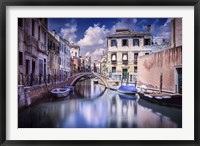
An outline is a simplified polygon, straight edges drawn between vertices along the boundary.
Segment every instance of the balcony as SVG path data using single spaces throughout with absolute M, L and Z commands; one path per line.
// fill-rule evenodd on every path
M 111 63 L 112 64 L 114 65 L 118 63 L 117 62 L 116 60 L 112 60 Z
M 133 59 L 135 60 L 133 61 L 136 66 L 138 62 L 138 60 L 137 59 Z
M 46 49 L 46 45 L 45 45 L 42 43 L 38 41 L 37 44 L 38 48 L 37 46 L 38 51 L 39 51 L 46 54 L 47 53 Z
M 122 64 L 128 65 L 126 64 L 128 64 L 128 60 L 122 60 Z
M 37 58 L 38 54 L 36 49 L 32 46 L 28 46 L 27 48 L 26 46 L 26 51 L 25 52 L 29 54 L 31 56 L 35 58 Z

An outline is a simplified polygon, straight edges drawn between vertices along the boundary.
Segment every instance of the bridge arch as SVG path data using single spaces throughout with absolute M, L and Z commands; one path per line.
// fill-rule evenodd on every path
M 104 84 L 106 88 L 109 88 L 109 84 L 108 83 L 106 78 L 105 80 L 105 78 L 100 76 L 100 75 L 89 72 L 90 73 L 86 73 L 80 74 L 76 76 L 75 77 L 72 81 L 71 80 L 70 86 L 76 85 L 74 84 L 81 78 L 85 76 L 92 75 L 95 77 L 99 78 Z

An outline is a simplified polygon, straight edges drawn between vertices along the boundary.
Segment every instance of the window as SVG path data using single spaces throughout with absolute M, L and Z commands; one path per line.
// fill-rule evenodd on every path
M 150 45 L 150 39 L 144 39 L 144 46 L 149 45 Z
M 61 57 L 59 57 L 59 65 L 61 65 L 62 61 L 61 62 Z
M 66 45 L 64 45 L 64 53 L 66 54 L 67 53 L 66 49 Z
M 112 73 L 116 73 L 116 67 L 112 67 Z
M 138 56 L 138 53 L 134 53 L 134 60 L 137 60 Z
M 44 76 L 46 76 L 46 59 L 44 59 Z
M 115 40 L 111 40 L 111 46 L 116 46 L 117 48 L 117 41 Z
M 18 18 L 18 26 L 22 28 L 23 28 L 23 19 L 22 18 Z
M 43 75 L 43 60 L 39 59 L 39 74 Z
M 40 40 L 40 26 L 38 26 L 38 40 Z
M 149 53 L 145 53 L 145 55 L 149 55 Z
M 44 43 L 46 46 L 46 33 L 44 33 Z
M 52 43 L 52 46 L 55 51 L 55 43 Z
M 122 42 L 122 46 L 128 46 L 128 40 L 127 39 L 123 39 Z
M 77 57 L 77 52 L 75 52 L 75 56 Z
M 32 21 L 32 36 L 36 35 L 35 34 L 35 23 L 33 19 Z
M 137 66 L 134 66 L 134 73 L 137 73 Z
M 23 65 L 23 53 L 19 51 L 19 57 L 18 55 L 19 59 L 19 65 Z
M 116 61 L 117 59 L 116 54 L 112 54 L 111 57 L 111 59 L 112 61 Z
M 133 46 L 139 46 L 139 39 L 133 39 Z
M 122 59 L 123 61 L 127 61 L 128 59 L 128 54 L 127 53 L 123 53 L 122 55 Z

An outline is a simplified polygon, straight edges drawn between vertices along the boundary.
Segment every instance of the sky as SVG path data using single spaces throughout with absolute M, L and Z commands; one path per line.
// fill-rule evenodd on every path
M 80 46 L 80 55 L 91 55 L 93 60 L 97 59 L 98 60 L 100 55 L 105 51 L 107 50 L 106 41 L 106 37 L 111 34 L 115 33 L 115 30 L 121 28 L 127 28 L 131 30 L 140 32 L 144 32 L 146 31 L 146 27 L 147 25 L 151 25 L 151 32 L 153 36 L 153 41 L 156 42 L 160 43 L 163 39 L 170 40 L 170 25 L 171 19 L 169 18 L 49 18 L 48 21 L 48 30 L 50 31 L 55 30 L 57 34 L 58 34 L 69 41 L 74 43 Z

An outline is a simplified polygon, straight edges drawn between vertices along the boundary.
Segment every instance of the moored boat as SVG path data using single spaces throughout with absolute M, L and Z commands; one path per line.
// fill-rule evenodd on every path
M 175 94 L 159 93 L 146 93 L 148 92 L 143 93 L 139 92 L 138 94 L 140 95 L 140 99 L 141 98 L 148 101 L 162 105 L 169 106 L 178 107 L 182 107 L 182 95 L 180 94 Z
M 52 90 L 51 91 L 51 92 L 54 96 L 59 97 L 64 97 L 68 96 L 68 95 L 70 91 L 70 89 L 68 88 L 56 88 Z
M 74 86 L 66 86 L 63 88 L 70 89 L 70 92 L 74 92 Z
M 118 92 L 126 94 L 133 94 L 137 93 L 137 91 L 136 87 L 132 86 L 125 86 L 123 85 L 118 88 Z
M 125 94 L 119 93 L 118 96 L 119 96 L 121 100 L 137 100 L 138 98 L 138 96 L 136 95 Z

